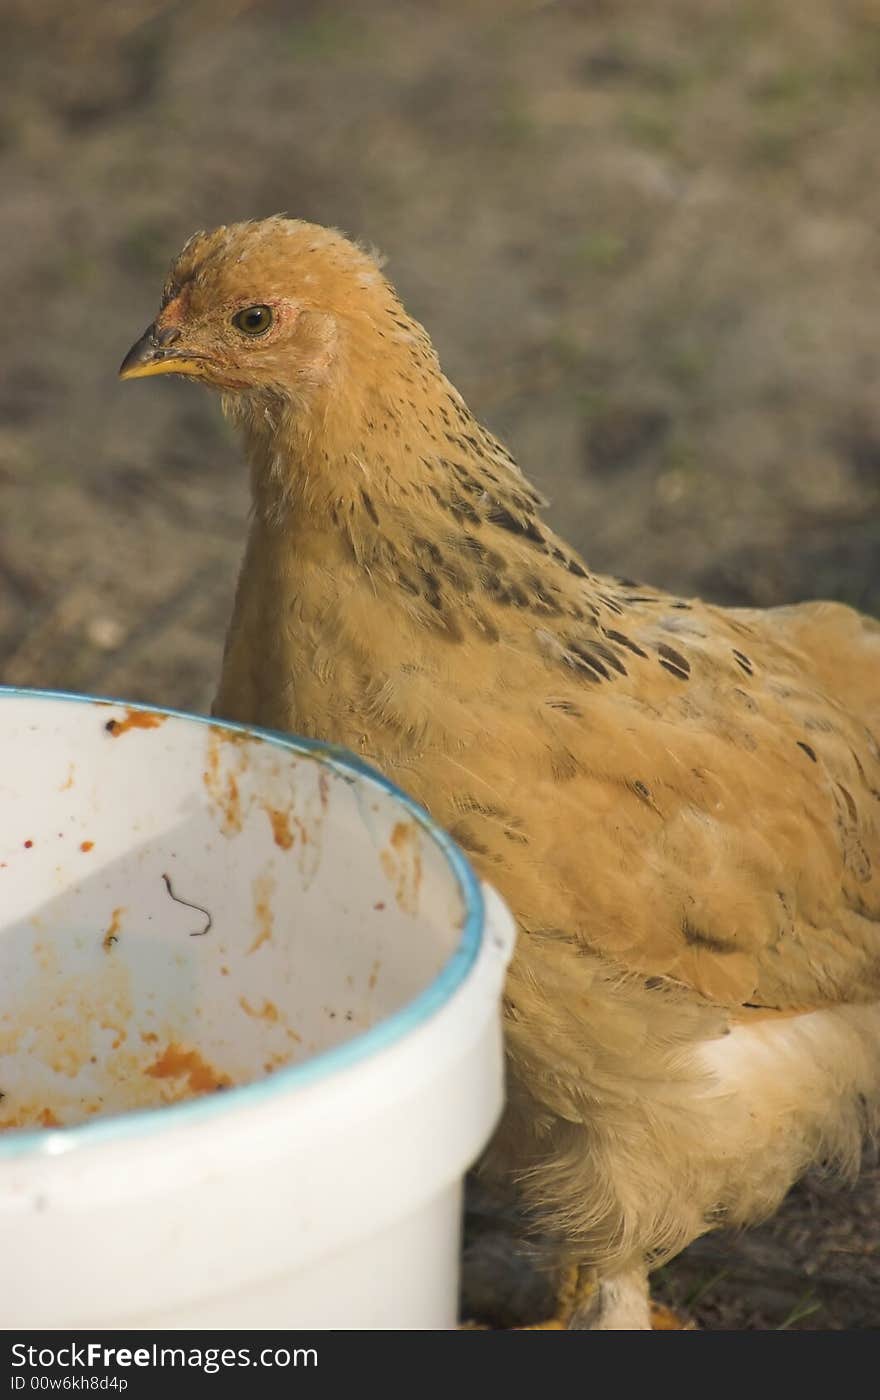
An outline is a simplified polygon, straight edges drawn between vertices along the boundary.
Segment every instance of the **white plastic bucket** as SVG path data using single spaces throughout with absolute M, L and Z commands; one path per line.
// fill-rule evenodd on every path
M 0 1127 L 0 1326 L 11 1327 L 439 1328 L 455 1325 L 462 1177 L 489 1138 L 502 1106 L 501 987 L 513 944 L 512 920 L 494 891 L 479 883 L 458 849 L 416 804 L 351 755 L 298 739 L 168 712 L 77 697 L 0 689 Z

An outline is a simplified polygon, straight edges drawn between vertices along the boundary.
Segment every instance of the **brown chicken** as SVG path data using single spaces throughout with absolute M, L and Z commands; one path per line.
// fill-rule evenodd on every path
M 797 1176 L 818 1159 L 853 1169 L 880 1097 L 880 624 L 830 602 L 762 611 L 722 609 L 597 574 L 540 519 L 540 499 L 502 445 L 476 420 L 441 370 L 426 331 L 408 315 L 372 257 L 336 232 L 280 217 L 196 234 L 174 263 L 157 319 L 123 362 L 122 378 L 178 372 L 222 390 L 223 411 L 243 430 L 255 506 L 214 711 L 222 716 L 335 741 L 365 756 L 423 802 L 510 902 L 521 932 L 505 995 L 510 1098 L 504 1121 L 480 1167 L 481 1182 L 534 1240 L 537 1256 L 579 1266 L 583 1285 L 571 1306 L 572 1326 L 648 1326 L 647 1271 L 714 1225 L 748 1223 L 772 1210 Z

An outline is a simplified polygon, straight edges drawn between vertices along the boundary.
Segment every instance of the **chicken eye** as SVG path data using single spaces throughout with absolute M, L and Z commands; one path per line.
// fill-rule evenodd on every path
M 263 334 L 271 325 L 273 318 L 273 313 L 267 305 L 256 305 L 244 309 L 236 313 L 232 318 L 232 323 L 237 329 L 250 336 L 257 336 Z

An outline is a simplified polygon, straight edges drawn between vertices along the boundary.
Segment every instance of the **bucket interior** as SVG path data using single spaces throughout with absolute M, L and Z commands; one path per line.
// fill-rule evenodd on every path
M 0 1129 L 77 1125 L 98 1116 L 154 1107 L 254 1082 L 348 1040 L 411 1002 L 431 984 L 459 947 L 466 914 L 466 895 L 443 847 L 402 797 L 353 769 L 254 734 L 189 717 L 104 703 L 21 694 L 0 697 Z

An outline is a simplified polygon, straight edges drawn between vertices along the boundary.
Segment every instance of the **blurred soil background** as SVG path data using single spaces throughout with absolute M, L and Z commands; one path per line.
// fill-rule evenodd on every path
M 375 0 L 362 4 L 317 0 L 4 0 L 0 10 L 0 305 L 0 683 L 68 688 L 202 710 L 210 705 L 247 517 L 246 483 L 237 447 L 208 392 L 175 381 L 119 386 L 114 375 L 124 352 L 153 317 L 168 261 L 195 228 L 281 211 L 338 226 L 381 249 L 408 307 L 429 326 L 449 374 L 551 499 L 550 519 L 600 568 L 728 603 L 766 605 L 827 595 L 880 615 L 880 1 L 869 0 Z M 867 1171 L 855 1193 L 815 1180 L 795 1190 L 776 1220 L 741 1237 L 712 1236 L 661 1272 L 656 1291 L 710 1328 L 869 1327 L 880 1324 L 880 1173 Z

